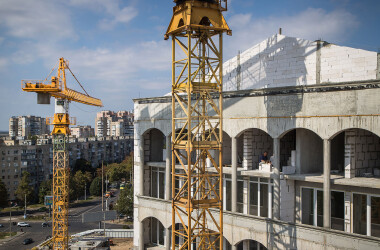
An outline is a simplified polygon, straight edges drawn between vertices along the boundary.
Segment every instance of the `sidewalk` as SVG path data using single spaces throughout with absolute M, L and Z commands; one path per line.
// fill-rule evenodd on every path
M 21 235 L 22 235 L 26 232 L 16 232 L 18 233 L 14 236 L 3 239 L 0 239 L 0 246 L 7 243 L 8 242 L 20 236 Z

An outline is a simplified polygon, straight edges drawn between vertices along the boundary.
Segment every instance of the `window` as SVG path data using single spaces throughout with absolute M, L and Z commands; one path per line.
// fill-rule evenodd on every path
M 311 225 L 318 226 L 322 227 L 323 225 L 323 192 L 324 191 L 313 188 L 302 188 L 301 191 L 301 223 Z
M 271 217 L 272 211 L 269 210 L 272 205 L 273 199 L 270 199 L 272 191 L 272 187 L 273 183 L 271 181 L 269 184 L 269 179 L 263 178 L 251 177 L 249 184 L 249 214 L 263 217 Z M 270 216 L 269 215 L 270 212 Z
M 227 211 L 231 211 L 232 209 L 231 205 L 232 201 L 232 198 L 231 189 L 232 191 L 231 175 L 227 174 L 225 174 L 224 177 L 223 198 L 224 196 L 224 207 L 223 209 Z
M 153 167 L 151 169 L 151 196 L 157 198 L 165 199 L 165 168 Z
M 244 213 L 244 180 L 242 179 L 238 179 L 237 184 L 237 212 L 242 213 Z
M 380 197 L 371 197 L 371 235 L 376 237 L 380 237 Z
M 345 213 L 344 198 L 344 192 L 331 191 L 331 228 L 334 229 L 344 231 L 344 217 Z
M 365 194 L 359 194 L 353 193 L 353 232 L 365 235 L 371 236 L 380 237 L 380 196 L 373 196 Z
M 355 194 L 354 192 L 353 197 L 353 232 L 356 233 L 365 235 L 368 233 L 366 232 L 367 226 L 367 212 L 366 203 L 367 195 L 361 194 Z
M 165 228 L 163 226 L 157 219 L 153 218 L 151 218 L 151 243 L 155 244 L 156 245 L 164 245 L 165 232 Z

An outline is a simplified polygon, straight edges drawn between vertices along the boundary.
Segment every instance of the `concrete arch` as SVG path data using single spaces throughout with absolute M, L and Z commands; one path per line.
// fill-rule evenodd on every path
M 145 130 L 141 135 L 143 136 L 147 134 L 149 132 L 153 130 L 156 130 L 163 134 L 165 136 L 164 132 L 158 128 L 149 128 Z
M 279 138 L 281 138 L 289 132 L 293 130 L 302 129 L 309 131 L 313 133 L 319 137 L 321 139 L 323 139 L 323 137 L 315 131 L 309 128 L 300 127 L 296 127 L 294 128 L 290 128 L 282 132 L 278 137 Z
M 172 221 L 167 219 L 165 213 L 157 213 L 153 214 L 146 214 L 139 216 L 139 220 L 142 224 L 146 219 L 153 218 L 157 219 L 165 228 L 167 228 L 171 227 L 171 222 Z M 170 223 L 168 223 L 169 221 Z
M 268 243 L 265 241 L 263 241 L 263 242 L 256 239 L 254 238 L 256 237 L 251 237 L 249 238 L 242 238 L 235 242 L 233 245 L 237 247 L 239 244 L 245 241 L 251 241 L 260 243 L 263 247 L 265 247 L 266 250 L 268 248 L 266 244 Z
M 248 129 L 256 128 L 261 130 L 268 134 L 273 138 L 273 133 L 269 130 L 268 129 L 268 125 L 266 120 L 264 119 L 250 119 L 246 118 L 248 119 L 227 119 L 223 120 L 223 129 L 231 138 L 236 137 L 243 132 Z
M 326 134 L 326 139 L 331 138 L 332 138 L 337 135 L 341 131 L 354 128 L 366 130 L 370 132 L 375 134 L 380 137 L 380 117 L 378 116 L 355 116 L 351 117 L 328 118 L 325 118 L 327 124 L 330 124 L 329 129 L 325 132 Z
M 372 134 L 378 136 L 376 137 L 380 137 L 380 134 L 376 134 L 378 133 L 372 131 L 368 129 L 357 127 L 353 127 L 351 128 L 347 128 L 336 132 L 327 139 L 331 140 L 335 138 L 335 137 L 341 133 L 345 132 L 346 131 L 354 129 L 363 130 L 371 133 Z
M 260 242 L 253 239 L 244 239 L 242 240 L 241 241 L 236 243 L 235 245 L 237 248 L 237 246 L 245 241 L 249 241 L 252 245 L 253 242 L 253 244 L 257 243 L 256 244 L 258 243 L 262 246 L 260 246 L 260 250 L 263 246 L 266 250 L 268 248 L 263 244 Z
M 266 131 L 260 128 L 247 128 L 241 131 L 237 134 L 234 136 L 237 137 L 241 136 L 244 132 L 249 130 L 252 129 L 256 129 L 262 132 L 263 132 L 268 135 L 273 139 L 273 137 Z
M 160 130 L 166 137 L 170 132 L 171 134 L 171 120 L 156 120 L 152 119 L 151 121 L 141 121 L 137 123 L 135 123 L 135 135 L 140 136 L 144 134 L 151 129 L 156 129 Z

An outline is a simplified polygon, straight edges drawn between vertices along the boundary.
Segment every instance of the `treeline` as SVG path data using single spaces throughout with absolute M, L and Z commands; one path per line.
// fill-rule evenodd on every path
M 98 168 L 93 168 L 89 162 L 83 159 L 78 159 L 70 172 L 69 181 L 69 199 L 72 201 L 84 198 L 85 195 L 100 196 L 102 195 L 102 167 L 98 165 Z M 25 201 L 25 197 L 28 205 L 38 203 L 44 204 L 45 195 L 52 195 L 52 187 L 53 185 L 52 180 L 47 180 L 40 183 L 38 194 L 31 188 L 31 182 L 30 173 L 23 171 L 21 180 L 15 193 L 18 201 L 18 205 L 23 205 Z M 120 163 L 104 164 L 104 180 L 108 179 L 108 183 L 119 182 L 123 181 L 132 182 L 133 154 L 128 156 Z M 0 207 L 5 207 L 9 206 L 8 201 L 8 196 L 6 187 L 0 179 Z

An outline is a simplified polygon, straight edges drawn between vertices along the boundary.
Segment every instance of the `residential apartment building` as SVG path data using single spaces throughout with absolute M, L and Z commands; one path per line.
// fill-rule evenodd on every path
M 97 113 L 97 116 L 95 120 L 95 132 L 96 136 L 100 137 L 105 136 L 118 136 L 133 135 L 133 126 L 134 116 L 132 112 L 126 111 L 120 111 L 116 112 L 110 111 L 102 111 Z
M 83 138 L 94 137 L 95 135 L 95 133 L 94 128 L 93 128 L 89 125 L 85 125 L 87 126 L 80 126 L 70 127 L 70 129 L 71 135 L 76 137 L 77 138 Z
M 14 116 L 9 119 L 9 136 L 16 136 L 25 137 L 37 135 L 48 134 L 50 133 L 49 125 L 46 124 L 46 119 L 41 117 L 33 116 Z
M 375 52 L 340 46 L 321 41 L 312 41 L 280 35 L 275 35 L 224 63 L 223 126 L 223 235 L 224 249 L 379 249 L 380 240 L 380 55 Z M 172 225 L 171 184 L 171 97 L 165 97 L 135 99 L 134 182 L 134 245 L 138 250 L 156 245 L 171 249 L 171 229 Z M 267 151 L 271 157 L 271 164 L 259 164 L 260 155 Z M 175 241 L 180 247 L 183 242 L 176 237 Z M 181 188 L 184 184 L 176 181 L 177 189 Z M 178 164 L 175 171 L 184 172 Z M 213 211 L 214 217 L 217 221 L 219 216 Z M 179 220 L 175 226 L 181 227 Z
M 22 172 L 27 170 L 31 175 L 31 187 L 38 193 L 38 187 L 41 182 L 52 178 L 53 154 L 53 148 L 52 141 L 50 136 L 41 136 L 33 146 L 32 140 L 5 140 L 4 144 L 0 146 L 0 163 L 1 179 L 7 187 L 10 201 L 16 198 L 14 193 L 21 179 Z M 120 162 L 133 151 L 132 144 L 134 138 L 127 136 L 119 136 L 121 137 L 81 138 L 70 138 L 67 145 L 69 153 L 69 162 L 70 166 L 74 166 L 76 161 L 81 158 L 89 161 L 93 167 L 98 167 L 103 162 L 107 163 Z

